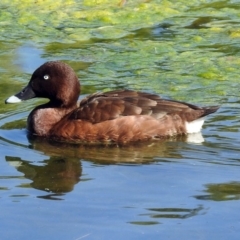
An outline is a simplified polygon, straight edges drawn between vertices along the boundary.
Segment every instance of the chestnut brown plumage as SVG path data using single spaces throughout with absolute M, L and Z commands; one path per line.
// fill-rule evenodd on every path
M 51 100 L 47 103 L 36 107 L 30 114 L 28 118 L 28 128 L 31 133 L 38 135 L 63 141 L 86 142 L 111 142 L 122 143 L 175 136 L 200 131 L 203 122 L 202 118 L 214 112 L 219 108 L 218 106 L 204 107 L 199 107 L 191 104 L 178 101 L 162 99 L 159 95 L 148 93 L 129 90 L 118 90 L 101 93 L 95 93 L 86 97 L 77 104 L 77 99 L 80 93 L 80 85 L 74 71 L 67 64 L 56 61 L 54 62 L 48 62 L 39 67 L 33 74 L 29 83 L 22 91 L 6 100 L 7 103 L 22 99 L 24 100 L 34 97 L 45 97 Z M 197 126 L 196 130 L 192 127 L 195 122 Z

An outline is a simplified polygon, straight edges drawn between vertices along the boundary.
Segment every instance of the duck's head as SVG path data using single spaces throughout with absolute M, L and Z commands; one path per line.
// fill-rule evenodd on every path
M 23 101 L 21 100 L 26 100 L 37 97 L 50 99 L 50 102 L 57 107 L 69 107 L 73 105 L 77 102 L 80 92 L 80 84 L 76 75 L 73 69 L 68 65 L 62 62 L 58 61 L 51 61 L 45 63 L 38 68 L 34 71 L 28 84 L 23 90 L 16 94 L 6 99 L 5 103 L 15 103 Z

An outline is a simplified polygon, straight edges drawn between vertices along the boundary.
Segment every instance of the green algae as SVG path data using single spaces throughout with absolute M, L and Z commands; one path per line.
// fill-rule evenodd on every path
M 207 194 L 195 196 L 198 199 L 205 200 L 220 201 L 239 200 L 240 198 L 240 183 L 238 182 L 226 182 L 228 183 L 210 184 L 206 184 L 206 189 L 203 191 Z
M 177 3 L 173 1 L 128 1 L 123 7 L 119 7 L 119 1 L 93 1 L 89 0 L 81 1 L 72 0 L 66 1 L 54 1 L 50 0 L 44 1 L 20 1 L 16 0 L 11 2 L 2 0 L 0 4 L 0 16 L 1 24 L 11 25 L 12 34 L 20 34 L 23 38 L 32 34 L 32 38 L 36 41 L 41 41 L 44 37 L 44 41 L 52 42 L 53 36 L 59 36 L 58 40 L 62 42 L 76 41 L 77 40 L 81 41 L 89 39 L 95 35 L 97 31 L 102 31 L 102 29 L 107 29 L 105 33 L 109 32 L 108 39 L 116 32 L 130 32 L 136 29 L 146 27 L 150 27 L 167 19 L 174 21 L 173 17 L 183 17 L 193 13 L 197 16 L 202 13 L 202 8 L 204 8 L 204 12 L 210 9 L 211 13 L 220 16 L 225 16 L 226 7 L 214 11 L 213 5 L 201 4 L 201 1 L 191 1 L 191 3 L 184 1 L 178 1 Z M 7 38 L 8 28 L 1 29 L 2 34 L 1 39 Z M 238 14 L 237 10 L 230 8 L 232 16 Z M 110 26 L 113 30 L 107 31 Z M 189 18 L 184 18 L 183 20 L 189 20 Z M 119 37 L 123 37 L 121 33 Z
M 240 61 L 239 52 L 240 24 L 239 3 L 232 1 L 176 1 L 156 0 L 148 1 L 144 0 L 128 1 L 90 0 L 78 1 L 72 0 L 55 2 L 51 0 L 40 1 L 18 0 L 9 1 L 3 0 L 0 4 L 0 57 L 5 60 L 0 65 L 1 79 L 9 79 L 12 84 L 21 82 L 26 83 L 31 75 L 15 65 L 15 60 L 24 61 L 20 56 L 16 56 L 16 50 L 27 44 L 44 51 L 39 57 L 48 60 L 63 60 L 70 64 L 77 73 L 83 84 L 83 93 L 121 88 L 129 88 L 154 92 L 170 97 L 182 100 L 204 103 L 211 103 L 216 98 L 220 100 L 232 95 L 237 96 L 238 92 Z M 0 90 L 5 89 L 8 83 L 2 80 Z

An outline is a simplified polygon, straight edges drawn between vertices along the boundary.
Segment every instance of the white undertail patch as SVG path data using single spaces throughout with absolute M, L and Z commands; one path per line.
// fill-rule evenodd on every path
M 204 118 L 200 118 L 191 122 L 186 122 L 185 124 L 187 132 L 187 133 L 191 134 L 192 133 L 197 133 L 201 131 L 203 124 L 205 119 Z

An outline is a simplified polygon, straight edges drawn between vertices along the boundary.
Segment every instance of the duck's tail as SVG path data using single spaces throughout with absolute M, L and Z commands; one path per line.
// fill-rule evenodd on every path
M 201 118 L 213 113 L 217 111 L 220 107 L 221 106 L 210 106 L 208 107 L 203 107 L 202 109 L 204 110 L 202 116 L 201 114 Z
M 219 109 L 220 106 L 212 106 L 208 107 L 202 107 L 200 111 L 199 112 L 199 116 L 192 121 L 186 121 L 185 124 L 187 132 L 188 133 L 196 133 L 200 132 L 204 123 L 205 117 L 206 116 L 215 112 Z

